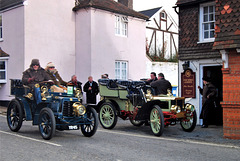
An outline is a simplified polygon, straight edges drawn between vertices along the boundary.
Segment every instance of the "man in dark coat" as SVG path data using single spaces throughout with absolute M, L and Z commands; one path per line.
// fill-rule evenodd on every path
M 31 63 L 30 68 L 23 72 L 22 80 L 23 84 L 28 86 L 31 87 L 31 90 L 34 95 L 36 103 L 38 104 L 42 101 L 40 88 L 39 85 L 37 86 L 34 85 L 44 81 L 48 81 L 52 79 L 50 77 L 43 68 L 41 68 L 40 64 L 38 59 L 33 59 Z M 26 97 L 31 99 L 33 97 L 27 97 L 26 95 Z
M 24 85 L 28 85 L 29 87 L 33 88 L 35 84 L 40 82 L 45 81 L 51 80 L 50 76 L 49 76 L 43 68 L 41 68 L 40 64 L 38 59 L 33 59 L 31 63 L 30 68 L 29 68 L 25 71 L 23 72 L 22 81 Z
M 51 62 L 49 62 L 46 67 L 45 69 L 47 73 L 48 73 L 51 78 L 51 80 L 53 80 L 55 85 L 57 85 L 59 87 L 68 85 L 67 84 L 67 82 L 63 81 L 63 80 L 56 69 L 54 64 Z
M 75 75 L 74 74 L 71 78 L 71 81 L 67 82 L 73 84 L 74 88 L 79 88 L 82 92 L 82 85 L 81 87 L 82 83 L 77 80 L 77 76 Z
M 160 95 L 161 94 L 165 95 L 168 94 L 168 90 L 167 92 L 168 88 L 171 92 L 172 91 L 172 87 L 170 82 L 167 80 L 165 78 L 163 73 L 159 73 L 158 76 L 158 80 L 156 81 L 151 82 L 150 85 L 154 88 L 156 89 L 156 94 Z
M 145 84 L 150 85 L 150 83 L 158 80 L 155 72 L 151 72 L 150 77 L 152 77 L 145 82 L 147 83 Z
M 204 85 L 203 90 L 199 85 L 198 88 L 199 90 L 202 95 L 202 110 L 200 115 L 200 119 L 203 119 L 203 123 L 202 128 L 207 128 L 208 126 L 209 114 L 211 110 L 212 107 L 214 107 L 214 99 L 216 96 L 216 89 L 214 85 L 210 82 L 210 78 L 206 77 L 203 77 L 203 81 Z
M 94 81 L 93 80 L 92 76 L 89 76 L 88 78 L 88 82 L 85 83 L 84 88 L 84 92 L 86 92 L 87 99 L 87 103 L 96 104 L 96 96 L 99 92 L 98 84 Z

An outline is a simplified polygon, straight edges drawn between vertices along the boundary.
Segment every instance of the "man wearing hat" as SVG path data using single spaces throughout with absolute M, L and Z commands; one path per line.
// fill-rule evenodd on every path
M 32 88 L 33 88 L 35 84 L 40 82 L 45 81 L 51 80 L 50 76 L 47 74 L 45 70 L 41 67 L 38 59 L 32 59 L 31 65 L 30 66 L 27 70 L 23 72 L 22 81 L 24 85 L 27 85 L 31 87 Z
M 41 101 L 41 93 L 40 88 L 41 87 L 37 86 L 34 85 L 44 81 L 48 81 L 52 79 L 50 77 L 43 68 L 41 68 L 40 64 L 38 59 L 32 59 L 32 61 L 30 67 L 30 68 L 23 72 L 22 80 L 23 84 L 28 86 L 31 87 L 31 94 L 33 91 L 35 99 L 37 104 L 39 104 Z M 31 99 L 33 97 L 31 96 L 25 96 Z
M 45 69 L 46 71 L 54 82 L 54 84 L 60 87 L 61 86 L 66 86 L 67 84 L 67 82 L 63 81 L 57 70 L 55 69 L 55 65 L 51 62 L 49 62 L 46 67 Z
M 207 128 L 208 126 L 209 114 L 211 110 L 211 107 L 214 107 L 214 99 L 216 96 L 216 90 L 215 86 L 211 83 L 211 79 L 208 77 L 204 76 L 202 79 L 203 79 L 203 83 L 204 85 L 203 90 L 199 85 L 198 88 L 199 89 L 201 96 L 202 94 L 202 110 L 200 115 L 200 119 L 203 119 L 203 123 L 202 128 Z

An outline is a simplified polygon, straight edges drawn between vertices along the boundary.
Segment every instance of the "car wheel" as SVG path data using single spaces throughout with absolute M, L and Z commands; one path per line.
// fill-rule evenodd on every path
M 10 129 L 10 130 L 15 132 L 19 131 L 22 125 L 23 119 L 23 111 L 21 106 L 18 100 L 15 99 L 11 100 L 11 101 L 8 106 L 7 113 L 7 122 Z
M 39 120 L 39 129 L 40 133 L 43 138 L 43 139 L 48 140 L 52 138 L 54 136 L 56 128 L 56 122 L 53 111 L 49 108 L 44 108 L 40 111 Z
M 104 103 L 100 106 L 99 115 L 100 124 L 101 124 L 103 128 L 108 129 L 110 129 L 114 128 L 117 122 L 117 118 L 116 109 L 112 103 L 106 102 Z
M 131 121 L 132 125 L 139 127 L 143 125 L 145 122 L 146 121 L 137 121 L 130 118 L 130 123 Z
M 91 107 L 89 107 L 89 108 L 86 114 L 87 114 L 87 117 L 90 123 L 90 124 L 81 125 L 81 130 L 84 136 L 89 137 L 93 136 L 95 134 L 98 127 L 98 119 L 96 110 Z
M 163 132 L 164 128 L 164 117 L 163 113 L 161 109 L 158 105 L 154 105 L 150 113 L 150 126 L 152 131 L 154 135 L 159 136 L 161 136 Z
M 197 120 L 197 117 L 195 109 L 193 112 L 185 114 L 187 115 L 185 119 L 184 117 L 180 122 L 180 124 L 183 130 L 187 132 L 192 132 L 195 128 Z

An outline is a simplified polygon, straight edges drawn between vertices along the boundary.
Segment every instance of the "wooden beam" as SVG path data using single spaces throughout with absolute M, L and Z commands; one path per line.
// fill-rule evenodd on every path
M 174 38 L 172 34 L 169 35 L 172 37 L 172 38 L 175 49 L 176 55 L 178 55 L 177 49 Z
M 154 34 L 157 32 L 155 31 L 153 31 L 153 33 L 151 37 L 151 39 L 149 45 L 149 52 L 151 47 L 151 46 Z
M 157 22 L 155 18 L 154 19 L 156 26 L 157 24 L 158 29 L 160 29 L 160 27 Z
M 168 31 L 164 30 L 151 27 L 147 27 L 145 28 L 157 31 L 167 32 L 173 34 L 177 34 L 178 36 L 178 33 L 170 31 Z
M 167 28 L 167 32 L 173 24 L 172 22 L 169 27 Z

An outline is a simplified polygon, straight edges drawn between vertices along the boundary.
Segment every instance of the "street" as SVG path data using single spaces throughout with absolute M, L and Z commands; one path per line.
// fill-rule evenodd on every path
M 119 119 L 116 127 L 111 130 L 106 130 L 102 128 L 100 124 L 97 132 L 93 137 L 89 138 L 83 136 L 80 130 L 74 131 L 57 131 L 54 137 L 50 141 L 42 139 L 37 126 L 32 126 L 30 122 L 24 121 L 22 127 L 19 132 L 16 133 L 9 130 L 6 121 L 6 116 L 0 115 L 0 161 L 11 160 L 83 160 L 98 160 L 125 161 L 142 160 L 146 161 L 161 160 L 195 160 L 200 161 L 202 160 L 221 161 L 240 160 L 240 145 L 238 140 L 230 140 L 224 139 L 214 140 L 215 138 L 206 137 L 206 140 L 200 136 L 202 129 L 198 127 L 191 133 L 187 133 L 181 130 L 179 125 L 166 128 L 162 137 L 156 137 L 152 134 L 149 126 L 135 127 L 127 120 L 125 121 Z M 211 128 L 208 128 L 209 132 L 211 133 Z

